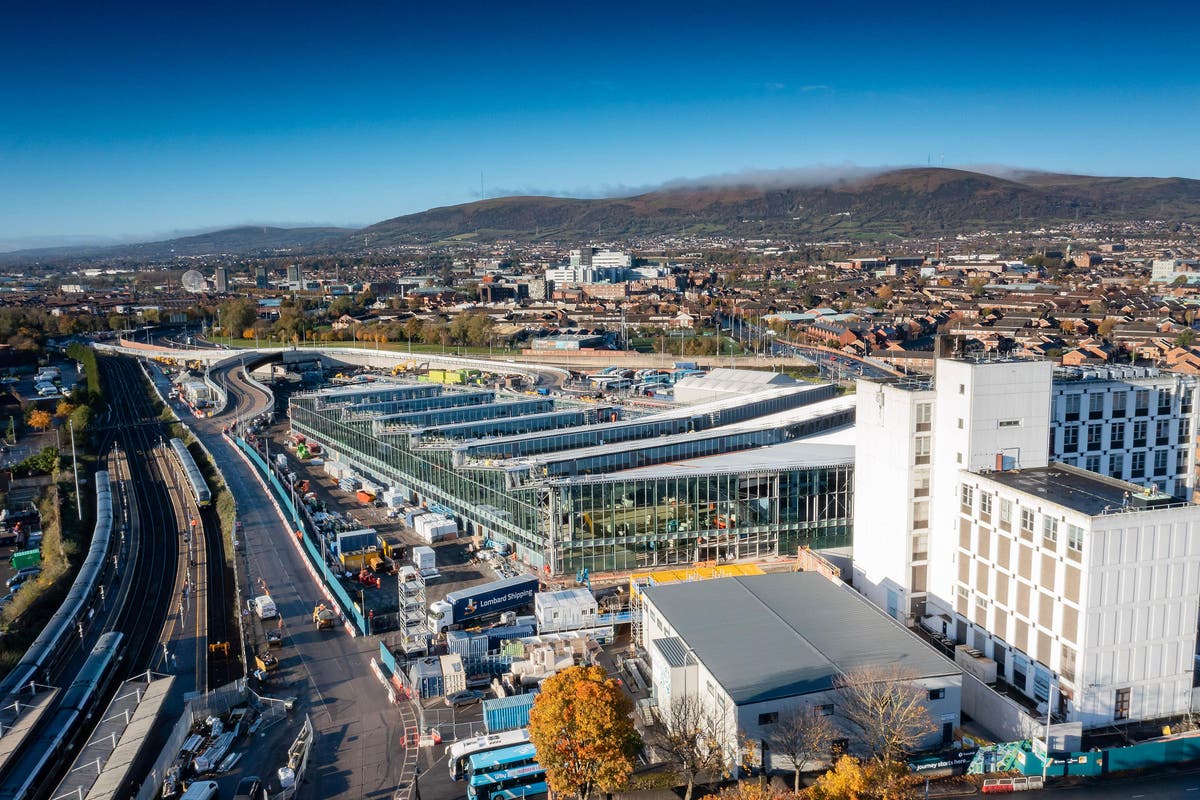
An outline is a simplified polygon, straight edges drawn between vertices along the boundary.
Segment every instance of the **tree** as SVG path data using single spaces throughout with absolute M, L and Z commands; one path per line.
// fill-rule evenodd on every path
M 861 667 L 840 675 L 834 682 L 839 696 L 841 714 L 850 730 L 874 760 L 885 768 L 915 749 L 925 735 L 936 729 L 923 702 L 927 693 L 915 683 L 916 674 L 903 665 L 893 663 Z
M 31 427 L 36 428 L 43 431 L 50 427 L 52 420 L 52 416 L 50 412 L 42 409 L 32 409 L 28 414 L 26 420 Z
M 1195 338 L 1195 331 L 1191 328 L 1184 328 L 1175 338 L 1174 342 L 1177 346 L 1185 348 L 1190 348 L 1194 342 Z
M 685 800 L 692 800 L 696 778 L 702 774 L 717 775 L 726 773 L 726 759 L 721 740 L 721 726 L 700 698 L 694 694 L 674 695 L 666 708 L 659 711 L 660 725 L 653 734 L 652 743 L 656 751 L 672 765 L 680 779 L 686 782 Z
M 54 415 L 59 418 L 65 418 L 71 415 L 75 407 L 71 402 L 65 399 L 63 399 L 58 402 Z
M 800 777 L 806 766 L 825 758 L 831 749 L 836 733 L 831 717 L 821 713 L 811 705 L 794 708 L 777 722 L 768 739 L 772 749 L 787 759 L 795 771 L 793 791 L 800 792 Z
M 632 772 L 640 741 L 632 720 L 632 705 L 615 680 L 608 678 L 603 667 L 568 667 L 544 682 L 530 713 L 529 733 L 539 762 L 545 770 L 548 784 L 552 792 L 587 800 L 594 790 L 609 792 L 624 788 Z
M 814 800 L 861 800 L 872 787 L 870 775 L 861 762 L 849 755 L 843 755 L 836 763 L 834 767 L 819 777 L 809 795 Z
M 783 800 L 785 796 L 774 790 L 766 783 L 759 781 L 741 781 L 736 784 L 722 789 L 719 793 L 706 795 L 702 800 Z
M 235 298 L 222 303 L 219 312 L 220 320 L 223 331 L 227 331 L 240 333 L 253 326 L 258 316 L 258 307 L 256 301 L 248 298 Z

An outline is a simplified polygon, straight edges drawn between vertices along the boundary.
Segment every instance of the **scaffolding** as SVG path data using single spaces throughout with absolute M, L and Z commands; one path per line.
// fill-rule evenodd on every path
M 406 655 L 410 657 L 427 653 L 429 644 L 428 611 L 425 581 L 419 570 L 405 567 L 400 573 L 398 583 L 398 613 L 400 629 L 402 636 L 402 647 Z

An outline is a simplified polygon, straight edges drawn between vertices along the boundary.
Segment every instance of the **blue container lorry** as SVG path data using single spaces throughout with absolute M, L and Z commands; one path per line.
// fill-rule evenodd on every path
M 534 595 L 539 589 L 539 579 L 533 575 L 520 575 L 452 592 L 446 595 L 445 599 L 429 604 L 429 627 L 432 632 L 439 633 L 457 625 L 474 622 L 510 610 L 532 604 Z

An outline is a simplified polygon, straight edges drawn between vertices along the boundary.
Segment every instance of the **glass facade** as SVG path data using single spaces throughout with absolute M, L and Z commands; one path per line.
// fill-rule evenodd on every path
M 361 402 L 323 394 L 293 397 L 289 408 L 293 430 L 321 442 L 335 457 L 374 477 L 409 493 L 412 500 L 443 507 L 459 518 L 466 534 L 508 540 L 521 560 L 552 573 L 572 573 L 585 567 L 594 572 L 759 557 L 794 552 L 799 545 L 840 546 L 850 544 L 853 478 L 853 462 L 794 465 L 764 457 L 762 466 L 705 470 L 680 469 L 674 461 L 740 451 L 794 439 L 799 432 L 786 426 L 677 437 L 644 431 L 646 442 L 589 454 L 587 459 L 548 458 L 548 466 L 575 464 L 568 474 L 478 457 L 464 461 L 462 450 L 475 447 L 442 439 L 424 440 L 418 435 L 381 435 L 380 425 L 402 434 L 394 419 L 374 420 L 370 411 L 388 413 L 378 404 L 437 399 L 425 393 L 418 396 L 362 397 Z M 535 449 L 545 453 L 578 445 L 570 427 L 534 436 Z M 812 429 L 835 427 L 852 420 L 852 412 L 799 423 Z M 541 403 L 528 403 L 528 414 L 547 414 Z M 625 474 L 613 470 L 649 465 L 653 468 Z M 496 420 L 519 426 L 521 416 Z M 453 415 L 461 406 L 440 406 Z

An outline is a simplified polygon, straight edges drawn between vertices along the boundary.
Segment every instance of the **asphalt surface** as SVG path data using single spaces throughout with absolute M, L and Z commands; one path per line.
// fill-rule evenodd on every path
M 227 417 L 198 420 L 180 415 L 210 450 L 236 498 L 243 528 L 242 547 L 251 585 L 264 581 L 280 612 L 287 635 L 284 647 L 276 651 L 281 665 L 263 691 L 274 696 L 296 696 L 298 713 L 310 713 L 316 735 L 307 778 L 298 795 L 302 798 L 356 798 L 389 796 L 404 780 L 403 733 L 408 720 L 398 707 L 388 705 L 384 688 L 371 671 L 368 661 L 379 652 L 375 639 L 350 637 L 344 629 L 317 632 L 311 624 L 312 609 L 321 595 L 286 527 L 252 470 L 220 433 Z
M 1063 800 L 1168 800 L 1200 798 L 1200 772 L 1190 771 L 1183 773 L 1097 779 L 1073 785 L 1055 784 L 1052 778 L 1046 789 L 1020 793 L 1021 798 L 1059 798 Z

